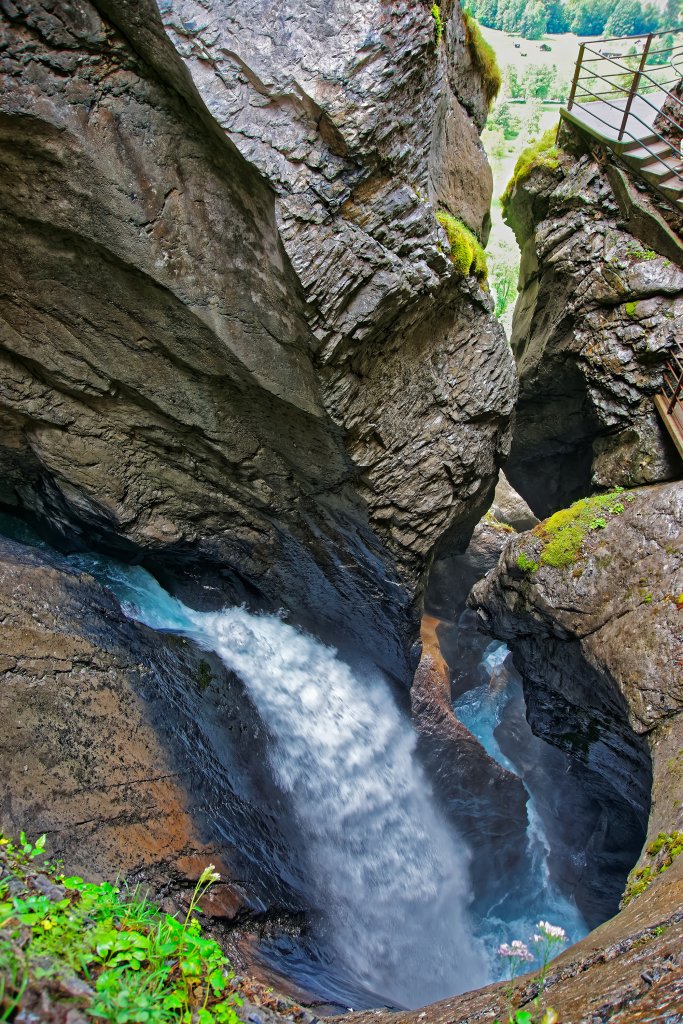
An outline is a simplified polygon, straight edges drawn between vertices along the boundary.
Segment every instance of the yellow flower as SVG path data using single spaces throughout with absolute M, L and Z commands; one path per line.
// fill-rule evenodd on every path
M 54 922 L 53 922 L 48 919 L 44 919 L 41 923 L 42 927 L 46 930 L 51 930 L 54 926 Z
M 2 837 L 4 838 L 0 838 L 0 845 L 8 845 L 10 841 L 9 839 Z

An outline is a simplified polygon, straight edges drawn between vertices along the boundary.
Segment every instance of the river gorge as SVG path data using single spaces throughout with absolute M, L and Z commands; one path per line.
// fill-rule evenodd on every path
M 494 315 L 484 253 L 491 225 L 492 175 L 479 138 L 500 79 L 475 22 L 459 5 L 386 0 L 117 0 L 10 0 L 2 4 L 0 381 L 0 813 L 3 836 L 41 837 L 67 873 L 139 887 L 168 915 L 185 915 L 206 864 L 221 875 L 202 900 L 203 922 L 240 976 L 243 1021 L 255 1024 L 343 1015 L 350 1024 L 464 1024 L 553 1011 L 561 1024 L 683 1023 L 683 647 L 682 460 L 653 407 L 683 323 L 681 218 L 570 124 L 513 178 L 504 209 L 523 256 L 510 340 Z M 45 981 L 27 965 L 27 1003 L 2 1019 L 82 1024 L 94 992 Z M 500 943 L 528 941 L 544 920 L 564 930 L 567 942 L 540 985 L 534 972 L 510 983 Z M 133 1008 L 125 1022 L 162 1021 Z M 183 1020 L 203 1022 L 198 1004 Z

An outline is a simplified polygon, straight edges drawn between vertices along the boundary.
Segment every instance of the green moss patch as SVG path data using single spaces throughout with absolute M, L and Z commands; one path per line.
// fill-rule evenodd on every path
M 541 565 L 564 569 L 576 562 L 581 557 L 584 540 L 588 533 L 604 529 L 612 518 L 622 514 L 625 509 L 625 502 L 633 501 L 635 496 L 621 488 L 616 488 L 610 492 L 579 500 L 567 509 L 560 510 L 532 531 L 535 536 L 540 537 L 543 543 L 539 561 L 522 551 L 517 559 L 517 568 L 533 574 Z
M 556 568 L 563 568 L 577 561 L 581 554 L 583 542 L 587 533 L 605 528 L 610 518 L 622 514 L 625 509 L 624 500 L 633 500 L 633 496 L 624 492 L 620 487 L 610 492 L 579 500 L 567 509 L 560 510 L 543 523 L 534 528 L 534 533 L 541 536 L 544 541 L 544 546 L 540 558 L 541 563 Z
M 465 277 L 474 275 L 484 283 L 487 279 L 488 273 L 485 252 L 477 238 L 464 223 L 445 211 L 438 211 L 435 218 L 445 229 L 448 237 L 450 248 L 450 258 L 457 269 Z
M 626 314 L 630 317 L 634 317 L 636 313 L 637 305 L 637 301 L 630 301 L 625 304 L 625 308 Z
M 521 552 L 518 556 L 516 562 L 517 567 L 522 571 L 530 573 L 534 573 L 539 567 L 539 563 L 533 559 L 525 552 Z
M 556 128 L 550 128 L 534 143 L 522 151 L 515 166 L 512 178 L 508 183 L 501 197 L 502 212 L 505 216 L 512 195 L 517 185 L 529 176 L 532 171 L 541 167 L 553 170 L 559 168 L 559 150 L 556 144 Z
M 435 46 L 439 46 L 443 36 L 443 25 L 441 17 L 440 6 L 434 3 L 431 8 L 431 12 L 435 25 Z
M 674 861 L 683 851 L 683 832 L 675 831 L 671 833 L 660 832 L 656 838 L 646 848 L 646 855 L 651 859 L 652 863 L 638 868 L 634 868 L 629 875 L 626 888 L 621 903 L 622 908 L 626 906 L 635 898 L 643 893 L 655 879 L 670 867 Z
M 78 877 L 65 877 L 55 865 L 39 865 L 45 836 L 32 846 L 23 835 L 17 845 L 4 835 L 0 839 L 0 1020 L 11 1020 L 21 1007 L 27 1019 L 35 1019 L 38 1007 L 49 1006 L 49 1015 L 39 1019 L 62 1020 L 72 1010 L 78 1017 L 121 1024 L 190 1024 L 240 1024 L 235 1008 L 242 1002 L 234 989 L 231 965 L 216 942 L 204 936 L 196 916 L 198 902 L 218 877 L 210 864 L 200 878 L 184 920 L 167 914 L 136 891 L 105 883 L 91 884 Z
M 490 109 L 501 88 L 502 78 L 494 49 L 484 38 L 478 24 L 466 10 L 463 15 L 466 43 L 468 47 L 473 64 L 481 77 L 485 98 Z

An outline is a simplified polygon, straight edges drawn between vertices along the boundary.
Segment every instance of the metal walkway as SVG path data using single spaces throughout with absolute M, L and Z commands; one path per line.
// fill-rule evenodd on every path
M 561 116 L 606 145 L 643 180 L 677 209 L 683 211 L 683 159 L 681 155 L 681 141 L 683 137 L 683 45 L 663 46 L 664 32 L 646 35 L 594 41 L 581 45 L 567 106 L 561 109 Z

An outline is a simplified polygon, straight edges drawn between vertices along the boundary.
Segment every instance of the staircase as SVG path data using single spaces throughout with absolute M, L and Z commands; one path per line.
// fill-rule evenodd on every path
M 683 212 L 683 45 L 665 46 L 662 32 L 644 36 L 599 40 L 581 45 L 567 106 L 561 109 L 561 116 L 605 146 L 659 197 L 665 199 L 674 210 Z M 683 346 L 677 337 L 664 375 L 662 391 L 655 398 L 655 406 L 679 453 L 683 459 Z
M 642 180 L 676 209 L 683 212 L 683 161 L 680 141 L 683 137 L 683 45 L 664 46 L 664 33 L 652 33 L 648 35 L 593 41 L 581 45 L 567 106 L 561 109 L 561 116 L 608 147 Z

